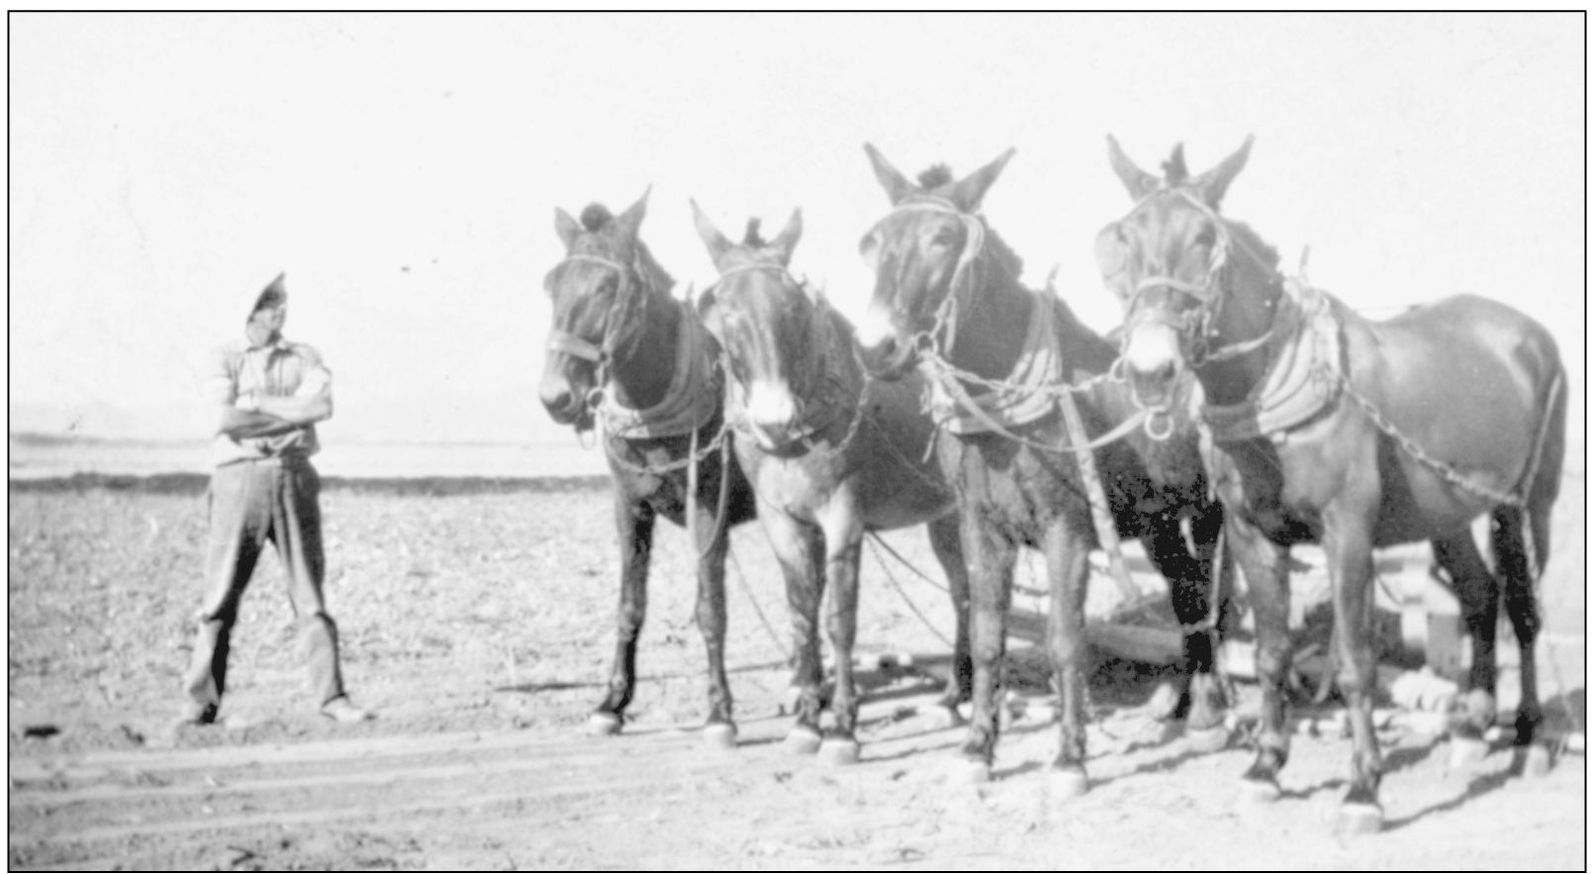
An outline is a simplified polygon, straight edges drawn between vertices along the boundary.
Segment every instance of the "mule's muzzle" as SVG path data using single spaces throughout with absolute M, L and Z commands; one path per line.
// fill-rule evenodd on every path
M 744 409 L 744 422 L 748 431 L 761 449 L 770 452 L 778 451 L 793 443 L 795 430 L 800 418 L 800 406 L 789 388 L 783 383 L 757 381 L 748 391 Z
M 918 360 L 919 350 L 914 341 L 904 342 L 896 336 L 889 336 L 873 345 L 861 347 L 861 360 L 870 377 L 891 381 L 899 380 L 912 369 Z
M 590 404 L 592 392 L 578 391 L 569 381 L 557 379 L 553 380 L 545 379 L 539 386 L 539 399 L 552 419 L 559 425 L 574 425 L 582 429 L 590 428 L 593 423 L 592 404 Z
M 1181 350 L 1181 335 L 1174 327 L 1164 322 L 1152 322 L 1136 326 L 1127 332 L 1122 356 L 1118 364 L 1131 391 L 1133 401 L 1140 407 L 1153 410 L 1166 410 L 1173 404 L 1177 381 L 1185 365 Z

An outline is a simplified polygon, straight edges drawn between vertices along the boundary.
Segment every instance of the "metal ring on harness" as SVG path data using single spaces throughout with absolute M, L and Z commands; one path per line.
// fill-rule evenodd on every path
M 911 347 L 917 354 L 939 354 L 938 343 L 934 336 L 931 332 L 922 331 L 914 335 L 911 341 Z
M 604 403 L 605 397 L 605 391 L 603 387 L 594 387 L 588 391 L 584 399 L 584 403 L 589 410 L 596 410 Z
M 1170 438 L 1175 429 L 1174 419 L 1167 408 L 1148 409 L 1146 418 L 1143 422 L 1144 433 L 1152 440 L 1156 442 L 1162 442 Z M 1160 421 L 1164 424 L 1162 429 L 1157 428 L 1154 423 Z

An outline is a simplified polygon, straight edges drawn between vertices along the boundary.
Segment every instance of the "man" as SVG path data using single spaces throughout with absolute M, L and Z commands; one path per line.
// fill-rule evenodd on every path
M 319 448 L 314 424 L 332 416 L 331 375 L 314 348 L 282 339 L 287 306 L 284 278 L 281 274 L 253 301 L 242 337 L 213 352 L 204 375 L 205 398 L 217 407 L 219 423 L 214 445 L 216 467 L 209 488 L 209 533 L 205 559 L 205 592 L 192 660 L 183 685 L 190 701 L 182 723 L 213 724 L 224 692 L 230 637 L 244 591 L 267 540 L 274 544 L 290 580 L 290 602 L 300 626 L 300 647 L 322 715 L 343 722 L 358 722 L 370 716 L 348 700 L 341 677 L 336 627 L 325 606 L 322 589 L 324 568 L 319 501 L 319 476 L 308 460 Z

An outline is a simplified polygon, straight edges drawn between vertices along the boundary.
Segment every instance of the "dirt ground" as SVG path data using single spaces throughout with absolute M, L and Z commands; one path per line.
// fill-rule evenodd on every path
M 319 719 L 296 667 L 282 569 L 267 559 L 244 602 L 222 725 L 170 733 L 198 588 L 204 498 L 187 481 L 153 488 L 11 489 L 8 501 L 8 865 L 14 869 L 1055 869 L 1582 869 L 1587 865 L 1585 754 L 1564 751 L 1546 777 L 1520 777 L 1504 740 L 1477 766 L 1450 769 L 1447 742 L 1394 718 L 1383 731 L 1385 831 L 1351 839 L 1331 830 L 1351 748 L 1335 730 L 1334 707 L 1294 710 L 1307 730 L 1296 735 L 1280 801 L 1245 802 L 1238 781 L 1250 759 L 1243 741 L 1206 755 L 1166 737 L 1143 707 L 1165 674 L 1152 667 L 1102 657 L 1094 675 L 1088 794 L 1058 799 L 1044 769 L 1057 747 L 1035 648 L 1014 640 L 1014 690 L 1028 707 L 1001 740 L 993 782 L 972 787 L 951 776 L 960 735 L 933 706 L 952 616 L 945 596 L 867 546 L 859 638 L 866 687 L 860 764 L 838 768 L 784 749 L 787 621 L 776 568 L 758 526 L 737 531 L 728 579 L 731 625 L 727 654 L 741 735 L 735 750 L 712 748 L 697 732 L 705 706 L 702 644 L 692 619 L 692 585 L 683 533 L 666 525 L 658 537 L 633 718 L 620 736 L 593 738 L 582 731 L 613 651 L 617 562 L 607 494 L 587 482 L 527 489 L 425 482 L 405 490 L 336 484 L 324 494 L 331 607 L 341 627 L 349 689 L 378 719 L 351 727 Z M 1583 494 L 1579 492 L 1578 563 L 1548 581 L 1552 620 L 1540 690 L 1555 734 L 1584 729 Z M 921 568 L 934 568 L 920 532 L 894 533 L 888 541 Z M 1036 561 L 1021 570 L 1016 607 L 1038 609 Z M 914 668 L 879 668 L 883 654 L 913 654 Z M 1239 684 L 1243 724 L 1256 690 Z M 1517 693 L 1503 692 L 1504 717 Z

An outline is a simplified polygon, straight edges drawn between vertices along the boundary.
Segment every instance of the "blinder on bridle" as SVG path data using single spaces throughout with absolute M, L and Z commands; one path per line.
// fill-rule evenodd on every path
M 600 338 L 597 344 L 571 332 L 555 327 L 551 329 L 546 346 L 547 351 L 560 353 L 591 363 L 595 368 L 595 384 L 583 401 L 589 410 L 596 408 L 602 401 L 609 365 L 613 357 L 611 332 L 615 311 L 619 309 L 626 297 L 626 293 L 635 282 L 635 269 L 614 260 L 600 256 L 582 253 L 569 255 L 549 271 L 547 282 L 551 282 L 558 271 L 567 264 L 580 261 L 593 263 L 609 268 L 616 273 L 619 285 L 614 298 L 600 325 Z

